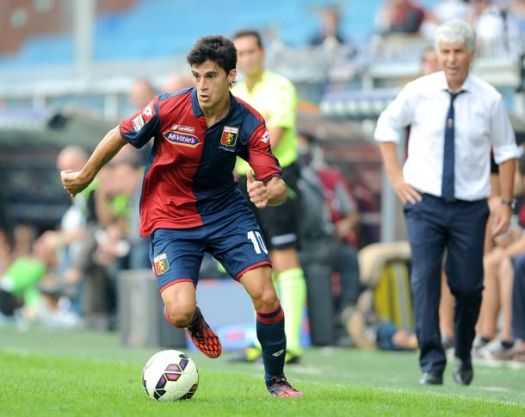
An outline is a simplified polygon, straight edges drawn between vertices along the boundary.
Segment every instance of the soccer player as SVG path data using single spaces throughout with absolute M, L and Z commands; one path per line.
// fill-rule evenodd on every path
M 270 263 L 258 224 L 243 195 L 237 188 L 233 176 L 237 154 L 246 159 L 256 174 L 249 172 L 247 186 L 249 198 L 259 208 L 280 204 L 286 199 L 286 185 L 281 176 L 281 169 L 271 151 L 264 119 L 258 112 L 230 94 L 229 88 L 236 76 L 236 51 L 232 41 L 220 36 L 200 38 L 186 57 L 191 69 L 194 87 L 177 93 L 157 96 L 144 109 L 125 120 L 103 138 L 81 171 L 60 173 L 64 187 L 72 196 L 79 193 L 92 181 L 100 168 L 128 143 L 139 148 L 153 139 L 150 163 L 145 173 L 141 201 L 141 236 L 151 235 L 150 257 L 169 323 L 180 328 L 187 328 L 196 347 L 210 358 L 218 357 L 222 350 L 218 337 L 205 320 L 196 303 L 196 287 L 199 275 L 199 267 L 206 250 L 221 262 L 230 275 L 242 284 L 252 299 L 257 315 L 257 335 L 262 346 L 266 387 L 272 395 L 280 397 L 303 397 L 302 393 L 289 384 L 283 373 L 286 345 L 284 329 L 284 314 L 272 283 Z
M 300 342 L 300 334 L 306 298 L 306 285 L 303 271 L 300 265 L 297 249 L 298 220 L 298 193 L 297 182 L 300 172 L 298 162 L 298 142 L 296 130 L 296 110 L 297 101 L 295 88 L 290 81 L 283 77 L 264 70 L 265 54 L 260 34 L 255 31 L 248 30 L 237 32 L 234 36 L 234 41 L 237 51 L 238 65 L 244 76 L 244 81 L 235 84 L 231 92 L 251 105 L 265 117 L 268 125 L 269 135 L 268 139 L 283 171 L 283 176 L 288 188 L 288 198 L 285 204 L 277 208 L 268 207 L 262 210 L 256 210 L 256 215 L 263 231 L 265 239 L 269 244 L 270 254 L 283 308 L 286 313 L 287 363 L 298 362 L 302 354 Z M 245 189 L 246 175 L 251 168 L 242 160 L 237 163 L 236 171 L 240 176 L 239 182 L 241 189 Z M 260 355 L 256 348 L 247 350 L 245 360 L 252 361 Z

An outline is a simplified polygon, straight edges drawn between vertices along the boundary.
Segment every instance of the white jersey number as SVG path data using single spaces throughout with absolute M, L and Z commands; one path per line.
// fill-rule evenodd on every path
M 247 233 L 247 237 L 252 243 L 254 247 L 254 249 L 257 254 L 261 254 L 263 252 L 268 255 L 268 251 L 266 247 L 263 239 L 259 231 L 251 231 Z

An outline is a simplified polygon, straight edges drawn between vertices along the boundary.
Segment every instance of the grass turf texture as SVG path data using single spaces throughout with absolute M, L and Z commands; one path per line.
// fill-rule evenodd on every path
M 36 328 L 23 332 L 7 326 L 0 326 L 0 417 L 155 416 L 164 413 L 185 416 L 281 416 L 285 417 L 308 416 L 520 416 L 525 416 L 525 369 L 518 370 L 477 366 L 474 384 L 470 387 L 460 387 L 452 382 L 450 368 L 446 374 L 444 387 L 421 387 L 418 383 L 417 355 L 343 350 L 308 350 L 301 365 L 288 368 L 287 373 L 294 384 L 305 392 L 307 398 L 300 400 L 275 399 L 266 393 L 262 379 L 262 367 L 255 365 L 229 364 L 226 357 L 211 361 L 199 353 L 190 353 L 197 364 L 200 374 L 199 388 L 194 398 L 189 401 L 172 403 L 160 403 L 149 399 L 142 390 L 140 375 L 143 364 L 149 356 L 159 349 L 132 349 L 121 346 L 117 335 L 85 331 L 57 332 Z

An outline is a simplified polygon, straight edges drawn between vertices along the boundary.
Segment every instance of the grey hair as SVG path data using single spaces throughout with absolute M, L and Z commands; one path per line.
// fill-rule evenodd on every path
M 435 50 L 439 53 L 439 44 L 443 42 L 448 43 L 465 43 L 471 53 L 475 53 L 476 38 L 476 34 L 472 25 L 465 21 L 458 19 L 454 19 L 444 23 L 437 28 L 435 37 L 434 46 Z

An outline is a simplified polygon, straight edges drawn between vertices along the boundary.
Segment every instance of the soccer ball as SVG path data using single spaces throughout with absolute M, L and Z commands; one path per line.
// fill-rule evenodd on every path
M 161 401 L 170 401 L 188 399 L 192 398 L 196 391 L 198 386 L 199 377 L 197 368 L 193 360 L 184 353 L 176 350 L 164 350 L 153 355 L 146 363 L 142 372 L 142 381 L 144 389 L 150 398 Z

